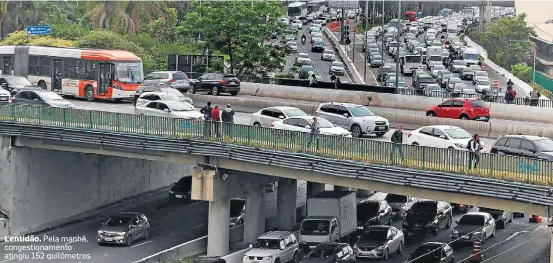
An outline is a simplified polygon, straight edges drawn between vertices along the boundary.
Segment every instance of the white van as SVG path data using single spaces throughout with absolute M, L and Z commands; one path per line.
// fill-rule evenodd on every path
M 477 50 L 473 48 L 466 48 L 462 50 L 461 57 L 462 55 L 463 60 L 467 65 L 467 66 L 471 65 L 475 65 L 479 63 L 479 54 Z

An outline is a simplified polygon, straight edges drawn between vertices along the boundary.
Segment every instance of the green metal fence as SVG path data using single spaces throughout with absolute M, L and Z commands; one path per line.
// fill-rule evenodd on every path
M 553 93 L 553 79 L 541 72 L 537 71 L 535 73 L 535 82 L 542 87 L 547 90 Z
M 88 130 L 99 130 L 179 138 L 195 139 L 241 145 L 321 156 L 367 163 L 407 167 L 417 169 L 449 172 L 487 178 L 503 179 L 508 181 L 523 182 L 540 185 L 553 185 L 553 163 L 548 161 L 488 154 L 480 154 L 480 162 L 476 168 L 468 169 L 469 153 L 462 151 L 406 145 L 397 146 L 392 143 L 343 137 L 318 135 L 243 125 L 207 122 L 200 120 L 188 120 L 145 116 L 130 114 L 94 111 L 14 105 L 0 106 L 0 120 L 6 121 L 77 128 Z M 404 160 L 400 158 L 398 146 L 403 150 Z

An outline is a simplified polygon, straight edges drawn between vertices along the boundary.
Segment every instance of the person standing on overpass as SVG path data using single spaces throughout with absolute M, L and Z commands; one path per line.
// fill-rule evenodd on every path
M 317 117 L 313 117 L 313 121 L 311 125 L 311 130 L 309 142 L 308 141 L 307 148 L 309 148 L 310 147 L 312 143 L 315 138 L 320 132 L 320 128 L 319 126 Z M 318 144 L 317 143 L 316 147 L 317 145 L 317 149 L 318 148 Z
M 216 105 L 211 111 L 211 119 L 213 122 L 214 127 L 215 131 L 215 137 L 219 137 L 220 135 L 220 130 L 219 128 L 221 120 L 221 114 L 219 109 L 219 105 Z
M 474 134 L 472 139 L 468 143 L 467 147 L 469 151 L 469 169 L 476 168 L 480 160 L 480 155 L 481 146 L 480 137 L 478 134 Z
M 206 106 L 203 107 L 200 111 L 204 116 L 204 121 L 205 119 L 204 126 L 204 136 L 211 136 L 211 110 L 212 112 L 211 102 L 208 101 Z
M 230 103 L 229 105 L 228 103 L 226 109 L 223 110 L 221 116 L 222 121 L 225 128 L 224 127 L 226 135 L 226 136 L 231 137 L 232 130 L 232 126 L 234 123 L 234 115 L 235 113 L 231 107 Z
M 541 93 L 535 88 L 530 92 L 530 97 L 531 101 L 530 105 L 533 106 L 538 106 L 539 98 L 541 97 Z
M 398 128 L 394 132 L 391 137 L 392 147 L 390 154 L 390 159 L 393 163 L 395 160 L 394 156 L 396 151 L 399 153 L 402 163 L 404 160 L 404 156 L 402 147 L 403 143 L 403 137 L 402 126 L 398 126 Z

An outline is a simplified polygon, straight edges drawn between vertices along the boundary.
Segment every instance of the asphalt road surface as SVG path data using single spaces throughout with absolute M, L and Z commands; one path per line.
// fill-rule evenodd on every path
M 170 202 L 166 191 L 162 191 L 139 200 L 118 204 L 107 210 L 102 212 L 95 218 L 36 235 L 42 239 L 44 235 L 61 237 L 71 237 L 84 236 L 88 242 L 79 242 L 71 243 L 72 250 L 57 251 L 72 255 L 79 254 L 90 257 L 90 259 L 72 260 L 47 259 L 48 254 L 52 255 L 54 252 L 43 251 L 43 259 L 39 256 L 41 251 L 34 250 L 30 251 L 14 251 L 5 245 L 65 245 L 69 242 L 47 242 L 33 243 L 29 242 L 15 243 L 3 243 L 0 247 L 0 263 L 13 262 L 29 263 L 46 262 L 57 262 L 62 263 L 66 262 L 99 263 L 127 263 L 135 261 L 172 247 L 200 237 L 207 234 L 208 203 L 202 201 L 190 204 Z M 107 246 L 99 246 L 96 241 L 96 233 L 100 226 L 112 214 L 126 211 L 143 212 L 149 219 L 151 226 L 150 239 L 137 241 L 131 247 Z M 276 216 L 276 192 L 265 193 L 265 209 L 264 214 L 266 218 Z M 305 181 L 298 181 L 297 207 L 305 206 L 306 186 Z M 14 255 L 29 257 L 22 260 L 7 258 Z

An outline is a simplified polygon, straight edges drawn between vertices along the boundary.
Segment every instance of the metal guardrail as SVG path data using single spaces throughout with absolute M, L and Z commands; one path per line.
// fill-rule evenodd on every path
M 152 137 L 159 136 L 171 138 L 180 138 L 219 142 L 228 144 L 248 146 L 291 153 L 306 153 L 310 155 L 327 157 L 339 160 L 351 160 L 356 162 L 413 168 L 423 170 L 449 172 L 477 177 L 490 178 L 541 185 L 553 185 L 553 162 L 542 160 L 480 153 L 480 163 L 477 169 L 468 169 L 469 152 L 465 151 L 405 145 L 401 145 L 405 159 L 401 161 L 393 143 L 335 136 L 315 135 L 307 133 L 234 124 L 206 122 L 201 120 L 188 120 L 119 113 L 16 105 L 0 106 L 0 121 L 95 130 L 148 135 Z M 295 159 L 285 165 L 301 168 L 304 164 Z M 254 155 L 246 151 L 244 156 L 251 160 Z M 344 165 L 344 171 L 336 170 L 337 175 L 348 170 Z
M 553 197 L 543 194 L 550 188 L 543 186 L 511 182 L 474 176 L 432 171 L 423 171 L 406 167 L 397 167 L 346 160 L 301 153 L 278 151 L 261 148 L 257 146 L 232 144 L 198 136 L 200 140 L 193 138 L 186 139 L 161 136 L 116 132 L 108 130 L 93 130 L 69 127 L 57 127 L 27 123 L 3 121 L 0 127 L 0 134 L 7 136 L 19 136 L 71 143 L 85 148 L 89 145 L 108 147 L 125 151 L 158 151 L 225 158 L 237 161 L 277 166 L 306 171 L 311 171 L 329 175 L 361 179 L 389 184 L 448 192 L 452 192 L 491 197 L 549 206 L 553 206 Z

